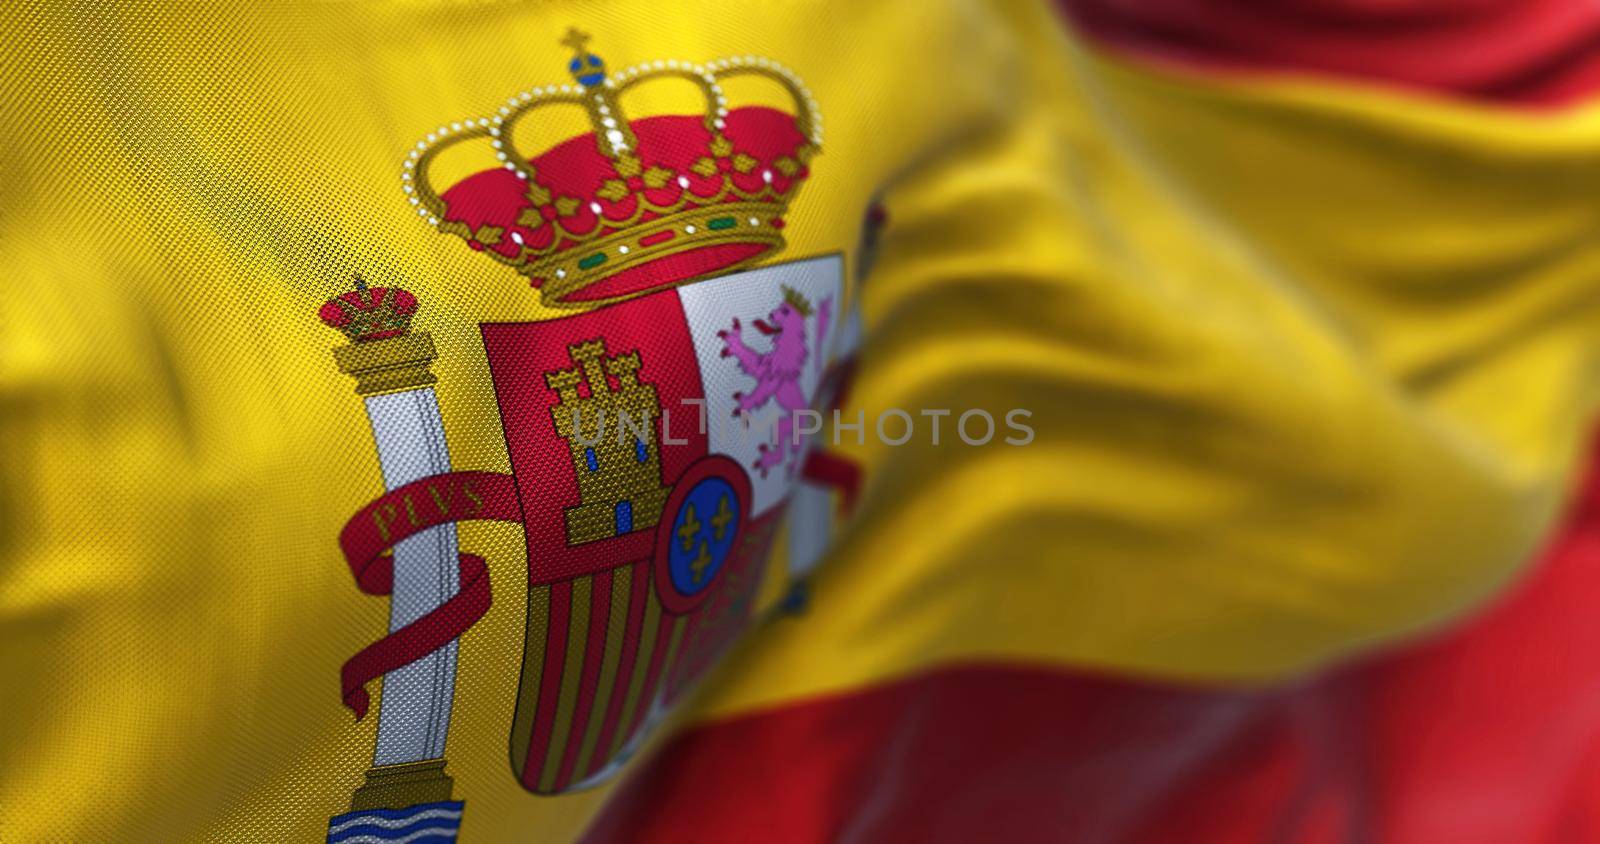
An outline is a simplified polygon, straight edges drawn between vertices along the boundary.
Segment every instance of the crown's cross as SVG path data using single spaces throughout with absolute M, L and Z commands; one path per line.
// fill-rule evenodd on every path
M 714 529 L 714 538 L 719 542 L 723 540 L 728 524 L 733 518 L 733 514 L 729 507 L 729 501 L 727 495 L 723 495 L 719 501 L 718 511 L 710 520 Z
M 586 89 L 595 89 L 606 80 L 605 63 L 586 48 L 590 35 L 572 27 L 560 43 L 571 48 L 574 52 L 568 66 L 573 78 Z M 610 112 L 621 113 L 614 100 L 609 100 L 603 94 L 597 105 L 605 105 L 603 109 L 586 106 L 591 112 L 591 118 L 600 117 L 596 122 L 598 132 L 612 129 L 603 125 L 604 114 L 596 116 L 595 112 Z M 624 142 L 630 146 L 633 139 L 617 129 L 621 141 L 613 141 L 611 146 L 615 147 Z
M 703 527 L 696 517 L 693 505 L 689 504 L 686 509 L 685 521 L 678 531 L 678 535 L 682 541 L 683 551 L 690 551 L 693 547 L 695 538 Z
M 708 543 L 702 542 L 700 546 L 699 555 L 690 563 L 696 585 L 704 579 L 706 569 L 712 564 L 713 559 L 709 552 Z
M 581 57 L 587 54 L 586 44 L 591 40 L 591 36 L 572 26 L 560 43 L 572 49 L 577 56 Z

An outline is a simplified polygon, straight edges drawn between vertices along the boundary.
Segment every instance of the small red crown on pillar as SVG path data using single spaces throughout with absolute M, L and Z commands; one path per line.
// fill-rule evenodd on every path
M 410 292 L 396 287 L 383 287 L 369 288 L 361 276 L 355 275 L 356 289 L 328 301 L 320 309 L 319 316 L 324 323 L 345 333 L 352 342 L 359 343 L 404 335 L 409 332 L 411 319 L 418 309 L 418 301 Z

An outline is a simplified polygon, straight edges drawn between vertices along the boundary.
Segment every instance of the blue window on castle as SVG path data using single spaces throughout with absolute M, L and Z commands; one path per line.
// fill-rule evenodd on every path
M 593 472 L 598 470 L 598 464 L 595 450 L 591 447 L 585 449 L 585 458 L 588 471 Z
M 643 440 L 636 440 L 635 447 L 635 454 L 638 463 L 645 463 L 648 459 L 648 450 Z
M 631 501 L 618 501 L 615 506 L 615 534 L 620 535 L 633 531 L 633 518 L 631 506 Z

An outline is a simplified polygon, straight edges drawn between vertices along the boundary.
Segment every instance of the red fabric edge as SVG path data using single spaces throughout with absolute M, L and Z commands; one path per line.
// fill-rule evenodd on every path
M 1398 0 L 1382 3 L 1357 0 L 1056 0 L 1056 7 L 1080 34 L 1103 46 L 1168 65 L 1207 72 L 1308 75 L 1444 95 L 1498 105 L 1531 108 L 1558 108 L 1587 100 L 1600 88 L 1600 5 L 1584 0 Z
M 1498 606 L 1445 635 L 1311 678 L 1260 690 L 1193 689 L 1018 665 L 958 665 L 848 693 L 808 700 L 689 729 L 641 764 L 612 797 L 587 836 L 587 841 L 1074 841 L 1187 842 L 1379 840 L 1404 844 L 1456 841 L 1566 842 L 1600 840 L 1600 531 L 1600 495 L 1593 479 L 1569 521 L 1538 565 Z

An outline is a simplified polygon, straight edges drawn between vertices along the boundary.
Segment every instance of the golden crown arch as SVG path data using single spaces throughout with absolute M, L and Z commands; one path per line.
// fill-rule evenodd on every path
M 654 434 L 655 420 L 661 415 L 656 386 L 638 381 L 641 360 L 638 350 L 609 357 L 603 338 L 570 345 L 568 351 L 574 367 L 545 373 L 546 384 L 559 395 L 559 403 L 551 409 L 557 433 L 568 442 L 580 492 L 580 503 L 565 510 L 567 543 L 576 546 L 656 526 L 671 488 L 662 483 L 659 445 Z
M 732 271 L 785 246 L 781 221 L 823 139 L 816 101 L 794 73 L 769 59 L 753 56 L 723 58 L 706 63 L 673 60 L 649 62 L 608 74 L 604 62 L 587 49 L 588 36 L 574 31 L 562 43 L 574 50 L 569 66 L 574 83 L 533 88 L 510 98 L 492 115 L 442 125 L 412 149 L 402 171 L 403 187 L 419 216 L 438 230 L 460 236 L 488 256 L 534 279 L 545 303 L 556 307 L 589 309 L 633 295 L 594 299 L 576 298 L 579 292 L 633 267 L 719 243 L 765 243 L 771 248 L 718 272 Z M 472 227 L 447 217 L 449 208 L 430 176 L 438 154 L 459 144 L 487 139 L 503 168 L 521 177 L 529 205 L 515 223 L 537 223 L 540 208 L 562 207 L 561 217 L 547 219 L 555 233 L 546 245 L 518 242 L 514 255 L 482 247 L 506 245 L 506 225 Z M 539 169 L 517 138 L 519 124 L 536 110 L 552 106 L 579 106 L 589 118 L 597 151 L 611 162 L 616 178 L 607 178 L 592 197 L 555 196 L 538 181 Z M 681 174 L 654 165 L 640 155 L 639 142 L 619 97 L 642 83 L 664 79 L 688 80 L 701 92 L 706 106 L 700 116 L 710 140 L 704 153 Z M 777 83 L 793 100 L 793 125 L 805 140 L 791 152 L 764 164 L 737 149 L 724 133 L 729 107 L 721 82 L 735 77 L 760 77 Z M 602 199 L 619 203 L 630 197 L 635 200 L 631 215 L 622 219 L 605 217 L 587 231 L 564 225 L 573 208 Z M 695 195 L 686 190 L 690 173 L 709 180 L 720 175 L 723 187 L 713 195 Z M 657 203 L 639 183 L 654 191 L 674 181 L 685 187 L 675 202 Z M 760 165 L 767 182 L 753 190 L 735 183 L 734 173 L 747 176 Z M 770 176 L 781 173 L 787 186 L 780 191 Z M 719 172 L 724 162 L 732 162 L 733 172 Z

